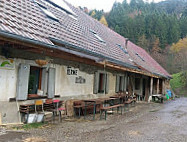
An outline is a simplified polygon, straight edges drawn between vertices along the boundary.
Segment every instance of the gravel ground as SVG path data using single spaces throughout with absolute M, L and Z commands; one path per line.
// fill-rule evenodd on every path
M 112 115 L 108 115 L 107 121 L 103 120 L 99 121 L 99 115 L 97 115 L 95 121 L 90 121 L 91 117 L 87 120 L 81 119 L 67 119 L 60 123 L 51 124 L 39 129 L 35 129 L 29 130 L 23 133 L 19 132 L 6 131 L 5 129 L 0 128 L 0 142 L 3 137 L 3 142 L 7 141 L 14 142 L 20 141 L 27 142 L 90 142 L 105 142 L 103 141 L 112 142 L 187 142 L 187 98 L 180 98 L 172 101 L 164 102 L 164 104 L 154 103 L 138 103 L 135 107 L 131 107 L 129 112 L 125 112 L 123 115 L 117 114 Z

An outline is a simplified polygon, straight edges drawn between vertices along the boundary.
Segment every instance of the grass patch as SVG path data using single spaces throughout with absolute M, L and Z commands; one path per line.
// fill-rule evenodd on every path
M 183 77 L 182 79 L 182 73 L 180 72 L 181 73 L 177 73 L 172 75 L 173 79 L 171 79 L 170 83 L 172 88 L 175 90 L 175 89 L 182 88 L 185 86 L 184 82 L 182 81 Z
M 160 110 L 157 109 L 155 110 L 151 110 L 148 112 L 156 112 Z
M 187 93 L 187 88 L 186 90 L 187 83 L 185 77 L 186 79 L 186 75 L 184 74 L 187 74 L 187 72 L 179 72 L 181 73 L 177 73 L 172 75 L 173 79 L 171 79 L 170 83 L 171 87 L 177 95 L 183 95 L 181 96 L 185 95 L 186 97 Z
M 20 126 L 15 127 L 12 129 L 21 130 L 27 130 L 32 129 L 41 128 L 48 123 L 45 122 L 45 123 L 40 122 L 42 123 L 35 123 L 27 124 Z

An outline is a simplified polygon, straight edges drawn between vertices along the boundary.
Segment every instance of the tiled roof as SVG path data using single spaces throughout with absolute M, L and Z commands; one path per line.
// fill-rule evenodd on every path
M 142 67 L 144 69 L 152 73 L 153 73 L 165 76 L 170 76 L 170 74 L 164 69 L 143 49 L 136 45 L 131 42 L 128 42 L 128 50 L 130 55 L 134 61 L 136 63 Z
M 94 54 L 101 55 L 120 62 L 130 66 L 137 67 L 136 65 L 137 64 L 142 67 L 146 70 L 152 73 L 156 73 L 161 75 L 168 76 L 169 74 L 153 59 L 141 48 L 129 42 L 128 46 L 129 54 L 132 57 L 136 64 L 134 64 L 134 62 L 130 61 L 128 54 L 125 54 L 123 50 L 120 49 L 118 45 L 121 45 L 121 47 L 125 47 L 126 39 L 113 31 L 99 22 L 89 16 L 80 10 L 67 3 L 67 4 L 73 11 L 77 16 L 69 15 L 58 8 L 57 8 L 50 4 L 45 0 L 0 0 L 0 30 L 18 35 L 27 38 L 42 42 L 51 45 L 55 45 L 50 39 L 55 39 L 79 48 L 83 50 L 88 51 Z M 59 21 L 55 21 L 47 17 L 40 7 L 36 2 L 40 3 L 42 6 L 46 7 L 49 11 L 55 15 Z M 102 38 L 106 42 L 100 42 L 94 35 L 91 30 L 96 32 L 98 36 Z M 136 52 L 145 58 L 145 62 L 133 55 Z

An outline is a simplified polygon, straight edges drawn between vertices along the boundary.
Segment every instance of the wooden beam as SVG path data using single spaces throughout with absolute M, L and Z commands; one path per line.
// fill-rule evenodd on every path
M 162 83 L 162 93 L 164 96 L 165 92 L 165 80 L 163 78 Z
M 156 78 L 159 78 L 159 76 L 154 75 L 150 73 L 136 70 L 137 69 L 132 69 L 120 66 L 109 62 L 107 62 L 105 63 L 106 67 L 110 67 L 114 69 L 118 69 L 118 70 L 131 72 L 144 75 Z M 102 63 L 101 61 L 100 64 L 104 65 L 103 61 Z
M 159 77 L 157 80 L 157 94 L 159 94 Z
M 154 95 L 153 94 L 153 77 L 151 77 L 150 84 L 150 96 Z
M 2 116 L 0 112 L 0 125 L 2 125 Z

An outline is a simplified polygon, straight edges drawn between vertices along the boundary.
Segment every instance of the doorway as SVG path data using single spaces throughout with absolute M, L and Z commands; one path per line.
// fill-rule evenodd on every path
M 42 68 L 31 66 L 30 69 L 29 81 L 28 92 L 30 94 L 37 94 L 38 89 L 41 89 L 41 85 L 42 75 Z

